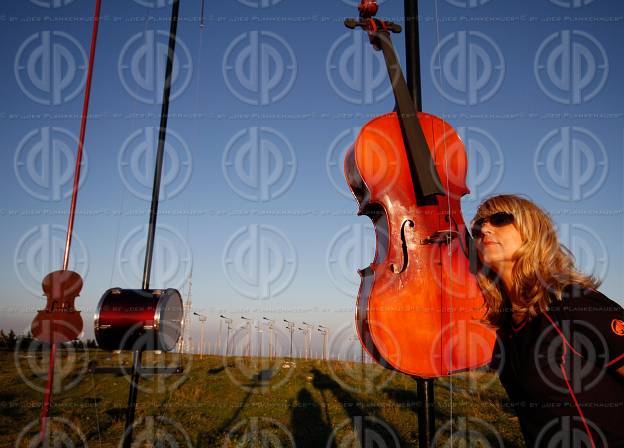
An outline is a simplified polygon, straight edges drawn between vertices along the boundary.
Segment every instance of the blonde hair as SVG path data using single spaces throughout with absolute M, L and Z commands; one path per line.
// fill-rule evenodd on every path
M 514 303 L 514 312 L 519 312 L 529 321 L 539 314 L 547 310 L 552 301 L 561 301 L 564 287 L 571 284 L 576 284 L 588 288 L 596 288 L 600 282 L 595 278 L 584 274 L 577 270 L 572 253 L 559 242 L 553 222 L 546 212 L 531 201 L 516 195 L 498 195 L 486 199 L 479 207 L 471 225 L 480 218 L 484 218 L 498 212 L 511 213 L 514 217 L 514 225 L 521 235 L 523 243 L 514 256 L 515 261 L 512 271 L 513 286 L 514 290 L 509 292 L 524 300 L 517 309 Z M 484 296 L 487 310 L 486 319 L 489 323 L 499 328 L 509 322 L 511 307 L 509 300 L 503 293 L 502 285 L 496 273 L 479 263 L 477 280 Z

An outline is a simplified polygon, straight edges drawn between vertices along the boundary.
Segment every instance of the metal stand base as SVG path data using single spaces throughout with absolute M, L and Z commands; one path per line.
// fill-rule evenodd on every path
M 126 419 L 123 438 L 122 448 L 130 448 L 132 444 L 135 415 L 139 381 L 141 376 L 163 374 L 176 374 L 181 373 L 185 370 L 181 366 L 175 367 L 150 367 L 146 368 L 142 367 L 142 360 L 143 350 L 137 350 L 133 352 L 133 363 L 130 371 L 122 367 L 96 367 L 94 362 L 89 365 L 89 372 L 95 374 L 107 374 L 126 375 L 131 377 L 131 381 L 126 412 Z

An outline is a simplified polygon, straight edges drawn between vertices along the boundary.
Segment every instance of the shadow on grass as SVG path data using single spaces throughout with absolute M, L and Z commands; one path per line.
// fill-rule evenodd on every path
M 263 383 L 270 381 L 273 377 L 275 372 L 271 369 L 263 369 L 258 373 L 254 375 L 252 379 L 252 383 L 245 385 L 248 387 L 255 388 L 259 386 L 267 386 Z
M 17 395 L 7 392 L 0 392 L 0 402 L 4 404 L 4 405 L 0 407 L 0 415 L 10 417 L 16 418 L 20 418 L 23 414 L 21 406 L 13 406 L 9 405 L 13 402 L 17 404 L 21 404 L 21 400 L 17 400 Z
M 221 367 L 212 368 L 208 370 L 208 373 L 211 374 L 216 374 L 220 373 L 225 370 L 225 367 L 223 366 L 219 366 Z
M 252 377 L 252 382 L 244 385 L 249 389 L 246 394 L 236 407 L 235 412 L 217 428 L 211 431 L 199 432 L 197 438 L 197 448 L 214 446 L 219 445 L 219 440 L 223 435 L 232 425 L 238 421 L 242 411 L 245 407 L 254 393 L 254 390 L 264 385 L 263 383 L 271 379 L 273 375 L 273 371 L 269 369 L 264 369 Z
M 316 389 L 320 391 L 326 403 L 325 392 L 329 391 L 341 405 L 349 417 L 350 422 L 339 422 L 335 425 L 330 422 L 331 426 L 335 428 L 327 442 L 331 446 L 350 446 L 358 441 L 361 446 L 385 446 L 389 448 L 407 446 L 398 431 L 391 425 L 376 415 L 365 410 L 362 402 L 357 400 L 352 394 L 345 390 L 332 378 L 317 369 L 312 369 L 313 379 L 312 383 Z
M 323 412 L 320 405 L 315 401 L 308 389 L 302 388 L 298 393 L 296 401 L 292 404 L 291 425 L 296 446 L 299 448 L 309 448 L 326 447 L 332 431 L 331 427 L 323 417 Z
M 113 421 L 118 420 L 125 421 L 126 413 L 126 409 L 125 407 L 123 408 L 111 408 L 106 410 L 105 412 Z

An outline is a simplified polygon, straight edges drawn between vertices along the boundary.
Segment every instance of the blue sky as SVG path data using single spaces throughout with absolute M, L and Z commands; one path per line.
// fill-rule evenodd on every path
M 169 126 L 170 153 L 166 158 L 158 242 L 152 287 L 174 286 L 186 291 L 185 281 L 193 265 L 193 308 L 209 316 L 209 339 L 214 342 L 219 314 L 241 316 L 305 321 L 330 327 L 337 333 L 350 334 L 358 280 L 356 270 L 372 262 L 375 238 L 368 218 L 355 216 L 356 206 L 341 175 L 342 154 L 357 131 L 370 117 L 392 110 L 393 102 L 379 54 L 373 54 L 362 33 L 347 31 L 341 20 L 356 13 L 352 2 L 244 1 L 206 2 L 205 30 L 199 25 L 200 0 L 183 0 Z M 473 193 L 462 201 L 466 222 L 484 195 L 504 192 L 525 194 L 551 212 L 564 242 L 574 252 L 581 267 L 602 277 L 602 292 L 624 305 L 622 266 L 624 260 L 622 167 L 624 139 L 622 29 L 624 6 L 615 0 L 535 0 L 526 2 L 440 0 L 421 5 L 421 51 L 424 111 L 443 117 L 458 130 L 467 147 L 470 166 L 467 182 Z M 60 243 L 66 223 L 74 136 L 79 132 L 85 59 L 88 55 L 94 1 L 23 0 L 0 5 L 0 47 L 5 63 L 0 68 L 2 149 L 0 167 L 4 180 L 2 214 L 0 328 L 27 329 L 36 310 L 45 305 L 38 286 L 44 274 L 61 266 Z M 92 336 L 91 314 L 100 296 L 109 287 L 139 288 L 153 159 L 145 154 L 159 121 L 164 50 L 170 9 L 164 0 L 103 1 L 86 143 L 87 160 L 79 197 L 72 258 L 86 283 L 76 306 L 82 310 L 87 338 Z M 382 1 L 380 15 L 403 22 L 403 1 Z M 399 56 L 404 60 L 403 35 L 393 36 Z

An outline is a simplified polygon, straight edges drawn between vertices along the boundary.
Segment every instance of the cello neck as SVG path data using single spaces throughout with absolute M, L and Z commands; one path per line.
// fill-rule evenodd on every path
M 383 53 L 396 102 L 398 118 L 403 132 L 407 156 L 412 174 L 415 193 L 417 198 L 429 198 L 435 195 L 446 195 L 441 183 L 417 115 L 416 109 L 391 41 L 390 35 L 387 30 L 376 31 L 374 43 Z M 420 84 L 417 82 L 417 91 L 420 92 Z

